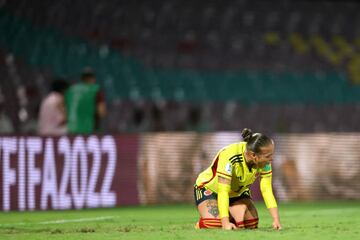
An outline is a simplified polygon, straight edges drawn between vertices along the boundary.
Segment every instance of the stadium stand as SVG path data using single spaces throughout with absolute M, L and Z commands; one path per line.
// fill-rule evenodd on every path
M 193 108 L 197 108 L 199 121 L 207 125 L 194 130 L 236 130 L 245 125 L 263 131 L 309 132 L 314 131 L 359 131 L 360 106 L 359 65 L 359 29 L 355 29 L 360 23 L 358 14 L 359 4 L 352 2 L 341 4 L 330 2 L 326 5 L 305 1 L 288 2 L 282 1 L 268 3 L 263 1 L 210 1 L 203 3 L 182 3 L 178 1 L 112 1 L 89 1 L 85 4 L 78 0 L 54 2 L 45 0 L 34 2 L 15 0 L 6 2 L 0 10 L 0 45 L 3 50 L 1 69 L 5 80 L 2 88 L 15 92 L 23 86 L 33 85 L 41 99 L 46 91 L 46 81 L 53 76 L 64 76 L 75 82 L 83 66 L 90 66 L 95 69 L 101 85 L 105 90 L 111 111 L 106 120 L 107 131 L 171 131 L 191 129 L 186 127 Z M 18 106 L 9 107 L 13 121 L 20 121 L 19 112 L 25 105 L 17 100 L 11 101 Z M 10 94 L 8 98 L 14 98 L 15 94 Z M 25 106 L 32 110 L 36 107 Z

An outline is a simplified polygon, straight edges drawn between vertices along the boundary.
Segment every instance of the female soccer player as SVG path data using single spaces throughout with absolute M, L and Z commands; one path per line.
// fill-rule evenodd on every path
M 258 133 L 254 133 L 249 129 L 245 128 L 242 132 L 243 142 L 234 143 L 227 146 L 219 151 L 209 167 L 198 176 L 194 189 L 195 200 L 200 216 L 200 220 L 196 223 L 196 228 L 222 228 L 228 230 L 240 228 L 257 228 L 258 224 L 258 214 L 251 197 L 249 188 L 259 174 L 260 176 L 260 189 L 266 205 L 273 219 L 273 229 L 281 229 L 281 225 L 275 198 L 272 191 L 272 175 L 271 162 L 273 157 L 274 147 L 274 141 L 265 135 Z

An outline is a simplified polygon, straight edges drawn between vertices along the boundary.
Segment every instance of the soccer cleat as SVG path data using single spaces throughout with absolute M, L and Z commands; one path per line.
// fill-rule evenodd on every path
M 199 222 L 197 222 L 194 227 L 196 229 L 200 229 Z

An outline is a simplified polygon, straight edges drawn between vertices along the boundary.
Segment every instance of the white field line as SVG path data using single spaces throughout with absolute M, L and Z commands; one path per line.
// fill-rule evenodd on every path
M 23 225 L 40 224 L 40 225 L 57 224 L 65 223 L 80 222 L 84 222 L 99 221 L 111 219 L 115 218 L 115 216 L 106 216 L 102 217 L 87 218 L 71 219 L 65 219 L 49 221 L 37 222 L 21 222 L 10 224 L 0 224 L 0 227 L 7 227 Z

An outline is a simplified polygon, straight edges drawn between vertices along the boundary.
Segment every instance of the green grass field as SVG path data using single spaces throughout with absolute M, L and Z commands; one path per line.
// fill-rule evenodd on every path
M 226 231 L 220 230 L 195 230 L 193 226 L 198 217 L 194 206 L 188 205 L 155 206 L 141 207 L 128 207 L 112 209 L 104 209 L 61 211 L 27 212 L 0 212 L 0 239 L 46 239 L 50 240 L 61 239 L 69 240 L 74 239 L 99 239 L 103 240 L 112 239 L 219 239 L 278 239 L 313 239 L 317 240 L 328 239 L 360 239 L 360 202 L 319 202 L 317 203 L 302 203 L 280 204 L 280 211 L 283 230 L 277 231 L 271 229 L 271 219 L 263 204 L 256 204 L 259 210 L 260 222 L 259 229 L 253 230 Z

